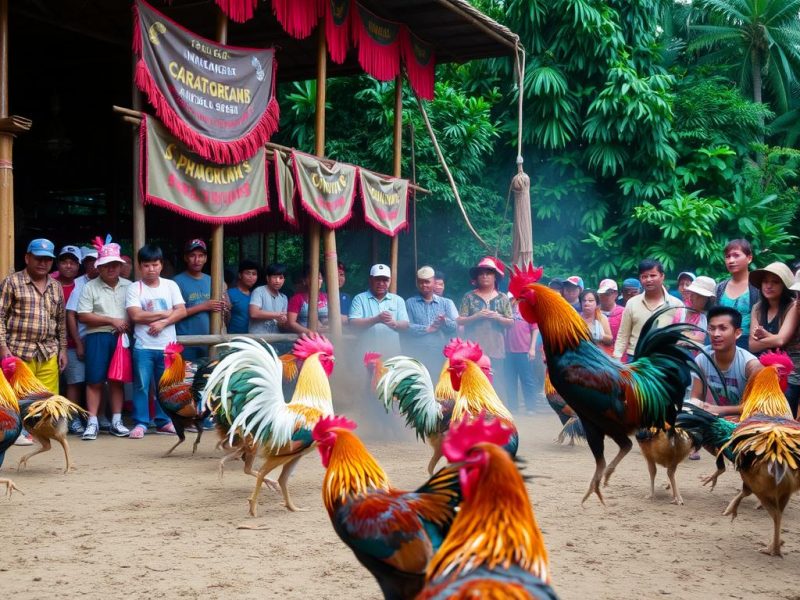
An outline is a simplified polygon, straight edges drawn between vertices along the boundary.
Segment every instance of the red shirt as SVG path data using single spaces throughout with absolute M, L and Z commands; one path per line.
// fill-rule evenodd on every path
M 612 337 L 612 351 L 613 349 L 613 345 L 616 341 L 622 318 L 624 307 L 615 304 L 612 310 L 609 312 L 602 311 L 607 317 L 611 331 Z

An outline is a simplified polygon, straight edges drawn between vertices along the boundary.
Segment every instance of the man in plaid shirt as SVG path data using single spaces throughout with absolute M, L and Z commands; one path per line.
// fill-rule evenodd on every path
M 25 256 L 25 269 L 8 276 L 0 285 L 0 359 L 12 355 L 21 358 L 45 386 L 56 395 L 59 390 L 59 373 L 67 366 L 67 351 L 64 292 L 57 281 L 49 276 L 55 256 L 53 243 L 45 239 L 34 239 L 28 246 Z

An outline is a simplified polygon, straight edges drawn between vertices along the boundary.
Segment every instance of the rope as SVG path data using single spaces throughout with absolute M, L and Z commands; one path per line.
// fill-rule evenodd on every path
M 459 194 L 454 180 L 445 160 L 430 122 L 426 111 L 421 99 L 415 95 L 421 113 L 439 161 L 444 170 L 449 182 L 457 203 L 468 228 L 473 235 L 487 250 L 491 251 L 491 247 L 488 244 L 477 232 L 472 225 L 467 214 Z
M 515 43 L 515 68 L 517 76 L 518 92 L 518 124 L 517 145 L 518 149 L 517 160 L 518 172 L 522 172 L 522 166 L 523 160 L 522 155 L 523 101 L 524 75 L 525 75 L 526 55 L 524 48 L 519 45 L 519 39 Z

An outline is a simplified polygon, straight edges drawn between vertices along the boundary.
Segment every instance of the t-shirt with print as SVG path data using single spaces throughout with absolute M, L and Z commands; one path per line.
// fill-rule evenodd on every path
M 297 314 L 297 323 L 304 327 L 308 327 L 309 302 L 308 304 L 309 297 L 307 293 L 298 293 L 289 298 L 287 312 L 293 313 Z M 318 303 L 318 318 L 320 322 L 326 322 L 328 318 L 328 304 L 327 295 L 323 292 L 319 292 Z
M 188 309 L 211 299 L 211 279 L 209 275 L 202 273 L 198 279 L 186 272 L 182 272 L 174 277 L 174 281 L 177 285 Z M 177 335 L 206 335 L 210 333 L 210 314 L 207 310 L 183 319 L 176 324 Z
M 126 301 L 126 308 L 138 307 L 147 312 L 155 312 L 171 310 L 174 306 L 185 304 L 179 288 L 175 282 L 164 278 L 159 278 L 157 286 L 153 287 L 147 285 L 140 281 L 134 283 L 129 286 Z M 174 324 L 166 327 L 156 336 L 151 336 L 148 332 L 151 324 L 137 323 L 134 328 L 135 338 L 135 348 L 144 349 L 163 350 L 168 343 L 176 341 L 176 329 Z
M 725 383 L 724 387 L 717 371 L 702 352 L 695 357 L 695 361 L 705 375 L 709 386 L 719 396 L 718 405 L 723 406 L 736 406 L 740 404 L 747 383 L 746 366 L 752 360 L 758 360 L 752 353 L 737 346 L 735 357 L 728 369 L 722 372 Z M 706 346 L 705 351 L 713 358 L 715 353 L 710 346 Z

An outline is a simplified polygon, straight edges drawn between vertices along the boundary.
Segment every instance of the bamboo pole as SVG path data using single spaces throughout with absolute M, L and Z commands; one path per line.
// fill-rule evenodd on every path
M 402 76 L 398 75 L 395 80 L 394 132 L 393 151 L 394 164 L 393 165 L 393 173 L 394 177 L 401 177 L 402 143 Z M 397 294 L 398 268 L 399 240 L 399 233 L 397 233 L 391 238 L 390 255 L 390 266 L 392 278 L 391 278 L 389 291 Z
M 132 242 L 134 255 L 133 259 L 134 275 L 137 280 L 141 279 L 141 273 L 139 263 L 135 255 L 146 243 L 146 215 L 141 193 L 141 183 L 139 175 L 141 157 L 140 152 L 140 137 L 135 130 L 132 143 L 133 149 L 132 218 Z M 132 100 L 135 111 L 139 111 L 142 104 L 141 94 L 136 86 L 132 82 Z
M 0 134 L 0 280 L 14 270 L 14 208 L 13 185 L 13 137 L 11 133 L 5 131 Z M 8 68 L 8 0 L 0 0 L 0 117 L 5 118 L 9 116 Z
M 211 241 L 211 298 L 215 300 L 221 300 L 223 295 L 223 273 L 224 229 L 222 225 L 215 225 L 212 230 Z M 222 11 L 218 9 L 216 28 L 216 41 L 223 44 L 227 43 L 228 27 L 228 18 Z M 210 334 L 219 334 L 222 330 L 222 313 L 214 311 L 210 315 Z

